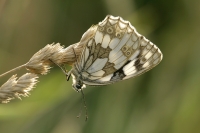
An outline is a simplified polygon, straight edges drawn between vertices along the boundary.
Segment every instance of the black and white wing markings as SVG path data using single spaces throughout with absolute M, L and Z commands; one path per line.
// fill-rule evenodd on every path
M 91 39 L 92 38 L 93 38 L 96 32 L 98 26 L 96 25 L 92 25 L 83 35 L 79 43 L 80 46 L 81 44 L 84 50 L 87 43 L 88 45 L 88 43 Z M 76 63 L 74 65 L 78 71 L 81 71 L 83 69 L 83 65 L 81 65 L 85 63 L 85 60 L 83 60 L 85 55 L 84 54 L 83 56 L 84 52 L 81 52 L 81 54 L 77 59 Z
M 94 39 L 91 39 L 85 47 L 80 58 L 80 62 L 75 64 L 75 68 L 81 68 L 81 71 L 78 72 L 83 76 L 81 77 L 87 77 L 94 80 L 102 77 L 105 72 L 102 70 L 105 65 L 105 64 L 108 60 L 109 52 L 110 54 L 111 49 L 108 48 L 106 49 L 102 47 L 101 48 L 101 44 L 96 44 Z M 79 66 L 80 65 L 82 66 Z
M 110 84 L 114 82 L 131 78 L 139 75 L 151 69 L 158 64 L 162 59 L 162 54 L 158 47 L 143 36 L 139 34 L 133 26 L 127 21 L 125 21 L 120 17 L 107 16 L 104 20 L 97 25 L 97 29 L 94 35 L 86 44 L 78 62 L 75 64 L 75 68 L 81 76 L 81 80 L 83 80 L 83 83 L 90 85 L 103 85 Z

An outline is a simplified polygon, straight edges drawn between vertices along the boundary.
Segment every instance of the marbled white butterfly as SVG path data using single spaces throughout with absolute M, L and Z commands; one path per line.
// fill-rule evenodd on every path
M 142 74 L 159 64 L 162 59 L 163 55 L 158 47 L 143 36 L 139 34 L 133 26 L 129 22 L 124 20 L 120 17 L 115 17 L 108 14 L 104 20 L 97 25 L 93 26 L 84 34 L 82 39 L 85 43 L 81 54 L 73 65 L 72 69 L 67 76 L 72 75 L 73 79 L 73 83 L 72 85 L 75 90 L 79 92 L 81 90 L 87 86 L 85 85 L 93 85 L 97 86 L 110 84 L 119 81 L 128 79 Z

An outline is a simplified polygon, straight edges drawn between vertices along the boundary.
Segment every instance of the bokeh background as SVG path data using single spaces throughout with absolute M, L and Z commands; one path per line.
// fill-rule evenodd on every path
M 104 19 L 107 14 L 123 17 L 125 20 L 129 20 L 136 28 L 138 32 L 156 44 L 163 51 L 164 59 L 160 64 L 152 70 L 136 78 L 110 85 L 101 87 L 88 87 L 84 91 L 88 109 L 89 119 L 85 123 L 84 108 L 81 118 L 77 119 L 82 103 L 82 96 L 71 88 L 72 81 L 66 82 L 65 77 L 60 69 L 56 67 L 52 68 L 50 73 L 39 78 L 39 82 L 29 98 L 25 98 L 21 101 L 17 99 L 7 104 L 0 104 L 0 132 L 3 133 L 200 133 L 200 127 L 200 51 L 200 5 L 199 0 L 55 0 L 0 0 L 0 73 L 4 72 L 27 62 L 33 54 L 46 45 L 54 42 L 58 42 L 62 45 L 68 46 L 79 41 L 82 35 L 91 25 L 96 24 Z M 11 75 L 11 74 L 0 79 L 1 86 Z M 19 76 L 27 71 L 24 70 L 16 72 Z M 71 69 L 68 65 L 67 70 Z

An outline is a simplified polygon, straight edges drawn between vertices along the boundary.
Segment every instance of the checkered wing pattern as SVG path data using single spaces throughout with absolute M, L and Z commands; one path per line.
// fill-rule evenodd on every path
M 142 74 L 147 71 L 159 64 L 162 59 L 163 55 L 158 47 L 143 36 L 139 34 L 133 26 L 129 22 L 124 20 L 120 17 L 115 17 L 108 15 L 104 20 L 97 25 L 93 26 L 93 30 L 88 30 L 88 32 L 92 31 L 93 36 L 87 37 L 85 45 L 84 43 L 84 48 L 81 55 L 77 60 L 72 69 L 72 75 L 75 81 L 78 77 L 82 82 L 83 84 L 90 85 L 106 85 L 115 82 L 128 79 Z

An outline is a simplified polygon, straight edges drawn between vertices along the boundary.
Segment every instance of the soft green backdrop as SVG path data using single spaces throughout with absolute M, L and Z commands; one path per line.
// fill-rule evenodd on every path
M 160 48 L 164 55 L 163 61 L 156 67 L 152 70 L 136 78 L 103 87 L 88 87 L 84 90 L 88 108 L 89 120 L 85 123 L 84 110 L 81 118 L 77 119 L 76 117 L 80 111 L 81 103 L 82 105 L 81 95 L 73 90 L 71 86 L 71 80 L 67 83 L 63 74 L 58 68 L 54 67 L 48 75 L 40 77 L 36 88 L 31 92 L 31 96 L 22 100 L 14 100 L 7 104 L 0 104 L 0 133 L 199 133 L 200 129 L 200 51 L 200 5 L 199 0 L 0 0 L 0 73 L 7 71 L 28 61 L 32 55 L 47 44 L 54 42 L 59 42 L 63 45 L 67 46 L 79 41 L 82 35 L 91 25 L 103 20 L 107 13 L 116 16 L 120 16 L 132 23 L 140 33 L 153 42 Z M 0 84 L 2 84 L 12 75 L 9 75 L 0 79 Z M 22 70 L 18 72 L 19 76 L 27 71 Z

